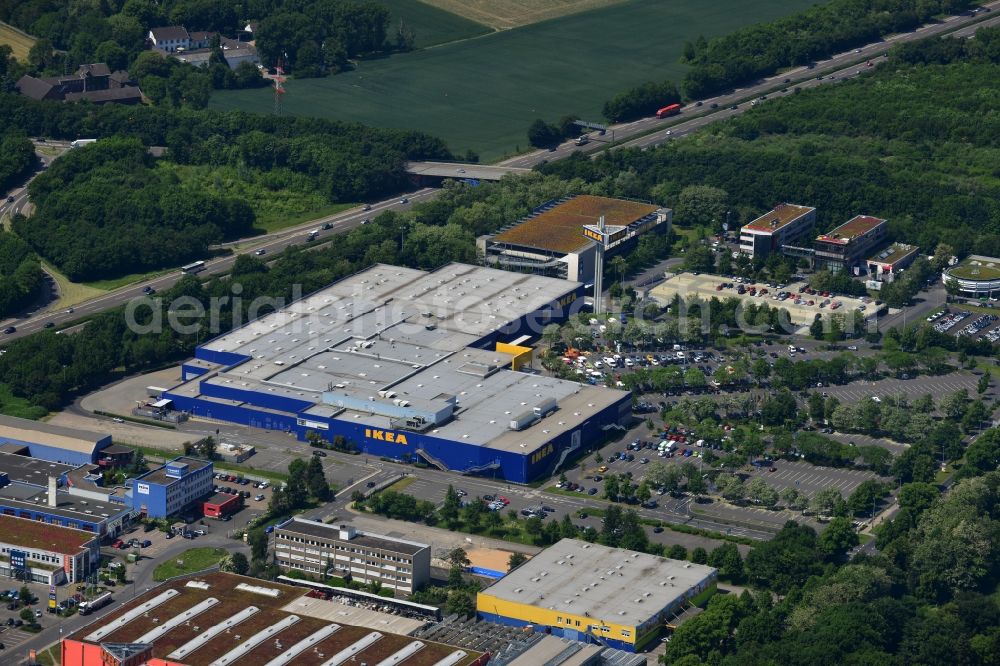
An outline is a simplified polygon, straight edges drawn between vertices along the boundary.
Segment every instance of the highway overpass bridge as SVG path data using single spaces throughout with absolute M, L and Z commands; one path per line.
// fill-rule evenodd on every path
M 405 169 L 406 173 L 420 185 L 435 183 L 447 178 L 454 179 L 480 181 L 497 181 L 506 175 L 531 173 L 531 169 L 527 168 L 452 162 L 408 162 Z

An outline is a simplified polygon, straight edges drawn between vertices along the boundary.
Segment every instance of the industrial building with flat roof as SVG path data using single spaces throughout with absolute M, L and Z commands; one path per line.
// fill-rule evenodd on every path
M 54 425 L 42 422 L 0 415 L 0 445 L 9 445 L 13 447 L 26 447 L 32 457 L 55 462 L 78 465 L 97 462 L 101 450 L 111 444 L 111 436 L 78 429 Z
M 365 453 L 411 462 L 423 460 L 442 469 L 499 476 L 514 482 L 527 482 L 553 470 L 571 453 L 603 439 L 608 429 L 617 427 L 631 417 L 631 394 L 508 369 L 515 357 L 501 344 L 524 335 L 538 335 L 547 324 L 564 320 L 583 292 L 580 283 L 453 263 L 433 272 L 383 265 L 371 267 L 198 347 L 193 360 L 182 365 L 183 383 L 163 394 L 176 408 L 200 416 L 295 434 L 302 440 L 311 432 L 331 442 L 339 437 Z
M 824 269 L 834 272 L 855 270 L 855 274 L 860 274 L 865 267 L 865 259 L 872 250 L 884 241 L 888 229 L 887 220 L 865 215 L 858 215 L 827 233 L 817 237 L 814 242 L 814 268 L 818 270 Z
M 362 626 L 347 623 L 335 610 L 343 606 L 335 602 L 306 597 L 308 589 L 229 573 L 217 572 L 174 579 L 153 588 L 93 622 L 67 635 L 61 642 L 61 666 L 91 666 L 101 664 L 164 666 L 231 666 L 235 664 L 255 664 L 271 666 L 337 666 L 362 663 L 407 666 L 469 666 L 485 664 L 485 656 L 471 650 L 390 632 L 396 616 L 380 613 L 383 622 Z
M 430 580 L 431 549 L 428 544 L 360 531 L 350 525 L 331 525 L 293 517 L 276 527 L 274 535 L 275 559 L 280 568 L 316 576 L 333 575 L 366 583 L 377 581 L 384 587 L 401 594 L 411 594 Z
M 596 241 L 585 234 L 584 225 L 596 226 L 602 216 L 612 232 L 608 253 L 621 252 L 633 246 L 639 236 L 653 229 L 669 231 L 672 220 L 672 211 L 647 203 L 589 195 L 575 195 L 547 202 L 533 210 L 531 214 L 496 234 L 479 237 L 478 244 L 488 264 L 502 269 L 543 275 L 591 284 L 595 275 Z
M 598 643 L 633 652 L 657 637 L 667 622 L 693 600 L 700 601 L 714 592 L 718 571 L 710 567 L 572 539 L 562 539 L 477 595 L 477 613 L 485 620 L 508 625 L 531 626 L 565 638 Z
M 785 246 L 798 246 L 807 247 L 815 224 L 816 208 L 787 203 L 783 203 L 742 227 L 740 233 L 740 251 L 753 257 L 765 257 L 772 252 L 783 252 Z
M 42 523 L 81 530 L 102 537 L 115 537 L 129 524 L 132 511 L 123 498 L 89 485 L 74 486 L 73 479 L 84 472 L 83 468 L 45 461 L 14 454 L 0 452 L 0 514 L 23 518 Z

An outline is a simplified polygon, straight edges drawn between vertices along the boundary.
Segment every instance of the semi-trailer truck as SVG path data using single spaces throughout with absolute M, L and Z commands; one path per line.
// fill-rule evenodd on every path
M 71 142 L 71 148 L 77 148 L 88 144 L 95 143 L 98 139 L 78 139 Z
M 661 108 L 656 112 L 656 118 L 663 118 L 679 114 L 681 109 L 681 105 L 679 103 L 675 103 Z
M 79 606 L 79 611 L 80 615 L 86 615 L 111 603 L 113 599 L 111 592 L 106 592 L 93 599 L 93 600 L 81 602 Z

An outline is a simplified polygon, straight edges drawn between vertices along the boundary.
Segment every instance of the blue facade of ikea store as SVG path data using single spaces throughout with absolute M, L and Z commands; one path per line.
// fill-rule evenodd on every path
M 223 404 L 185 396 L 165 395 L 174 401 L 176 408 L 200 416 L 233 422 L 254 427 L 292 432 L 302 441 L 310 430 L 331 442 L 338 434 L 368 455 L 407 461 L 431 458 L 456 471 L 478 471 L 517 483 L 525 483 L 548 473 L 556 463 L 562 450 L 574 444 L 574 433 L 579 432 L 579 447 L 586 448 L 601 441 L 605 435 L 604 426 L 618 423 L 631 406 L 631 393 L 623 392 L 620 400 L 592 416 L 578 429 L 564 433 L 534 451 L 522 453 L 494 449 L 409 431 L 386 431 L 355 422 L 303 414 L 312 404 L 303 402 L 303 408 L 283 415 L 270 410 L 284 410 L 286 400 L 269 394 L 236 390 L 229 387 L 204 385 L 214 397 L 245 402 L 240 405 Z
M 339 435 L 366 454 L 404 461 L 425 460 L 443 465 L 452 470 L 479 473 L 523 484 L 550 472 L 566 447 L 585 448 L 604 439 L 606 426 L 617 424 L 630 412 L 631 394 L 623 392 L 619 401 L 590 416 L 580 427 L 562 434 L 531 451 L 520 452 L 506 451 L 410 431 L 386 431 L 356 422 L 304 413 L 315 403 L 272 393 L 203 382 L 199 398 L 167 391 L 163 396 L 172 400 L 176 409 L 196 415 L 264 429 L 292 432 L 302 441 L 310 430 L 331 442 Z M 570 313 L 570 306 L 582 296 L 584 287 L 581 285 L 558 300 L 515 321 L 505 323 L 476 341 L 472 346 L 489 350 L 498 342 L 513 340 L 525 334 L 537 336 L 547 324 L 566 320 Z M 242 354 L 198 347 L 194 358 L 230 368 L 247 361 L 250 357 Z M 185 377 L 193 378 L 205 374 L 205 367 L 186 363 L 183 367 Z

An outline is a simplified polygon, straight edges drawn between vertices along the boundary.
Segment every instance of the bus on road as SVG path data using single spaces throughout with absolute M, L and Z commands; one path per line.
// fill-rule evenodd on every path
M 190 264 L 186 265 L 181 268 L 182 273 L 189 274 L 194 274 L 204 270 L 206 266 L 204 261 L 197 261 Z

